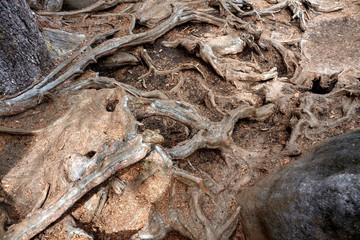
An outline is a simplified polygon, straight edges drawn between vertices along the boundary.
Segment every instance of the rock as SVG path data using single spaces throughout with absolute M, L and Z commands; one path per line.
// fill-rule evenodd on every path
M 96 0 L 65 0 L 63 1 L 64 9 L 71 10 L 78 10 L 87 7 L 96 2 L 98 1 Z
M 241 221 L 246 239 L 338 239 L 360 239 L 360 128 L 350 133 L 333 138 L 328 141 L 313 148 L 308 154 L 278 171 L 270 174 L 253 186 L 241 192 L 237 199 L 241 207 Z
M 43 28 L 43 30 L 42 34 L 51 56 L 54 59 L 61 58 L 72 52 L 73 50 L 77 49 L 86 38 L 87 37 L 83 34 L 75 34 L 67 32 L 60 30 L 48 28 Z
M 46 11 L 51 11 L 56 12 L 61 10 L 63 4 L 63 0 L 47 0 L 46 2 L 45 0 L 45 5 L 44 7 Z
M 63 4 L 63 0 L 41 0 L 43 1 L 37 0 L 26 0 L 27 4 L 29 5 L 31 9 L 38 10 L 53 11 L 55 12 L 61 10 Z
M 136 65 L 140 62 L 139 61 L 134 55 L 124 52 L 119 51 L 99 61 L 100 69 L 106 70 L 104 69 L 110 69 L 128 65 Z

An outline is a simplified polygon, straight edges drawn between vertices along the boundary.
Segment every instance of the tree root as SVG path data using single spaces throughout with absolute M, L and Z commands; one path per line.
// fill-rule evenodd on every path
M 118 83 L 115 79 L 107 77 L 93 77 L 84 80 L 68 88 L 61 90 L 61 92 L 77 91 L 82 89 L 97 88 L 113 88 L 120 87 L 132 95 L 136 97 L 151 98 L 161 99 L 165 100 L 169 99 L 169 96 L 168 96 L 164 93 L 158 90 L 149 91 L 145 91 L 137 89 L 135 87 L 119 82 Z
M 322 121 L 317 118 L 312 110 L 315 108 L 314 100 L 321 99 L 324 101 L 329 102 L 330 98 L 326 96 L 322 97 L 312 94 L 308 94 L 304 99 L 299 107 L 304 113 L 299 121 L 295 125 L 292 130 L 289 140 L 282 154 L 286 155 L 295 156 L 301 154 L 301 150 L 299 148 L 296 143 L 297 139 L 302 135 L 302 131 L 304 131 L 306 136 L 309 138 L 307 132 L 309 128 L 316 129 L 317 134 L 320 134 L 329 128 L 333 128 L 339 126 L 348 122 L 352 119 L 355 113 L 357 107 L 359 107 L 359 101 L 355 99 L 356 100 L 349 100 L 342 105 L 342 110 L 343 116 L 335 120 L 328 120 Z M 328 96 L 336 96 L 338 93 L 332 93 Z
M 267 42 L 277 50 L 282 57 L 283 60 L 287 69 L 288 73 L 293 73 L 297 70 L 298 66 L 298 63 L 301 57 L 292 51 L 288 50 L 284 45 L 285 44 L 292 45 L 297 44 L 301 41 L 300 39 L 296 39 L 288 41 L 281 41 L 273 39 L 263 39 L 263 41 Z
M 262 73 L 258 73 L 258 71 L 261 71 L 257 65 L 252 63 L 246 62 L 242 62 L 238 60 L 227 57 L 222 57 L 221 54 L 215 52 L 215 46 L 213 46 L 205 40 L 197 39 L 182 38 L 171 42 L 162 42 L 166 47 L 170 47 L 175 48 L 182 45 L 185 49 L 191 53 L 194 53 L 213 68 L 216 73 L 224 79 L 232 82 L 239 81 L 251 81 L 253 82 L 270 80 L 277 76 L 277 72 L 276 68 L 272 68 L 270 71 Z M 257 43 L 252 42 L 253 46 Z M 238 51 L 240 52 L 243 50 L 239 49 Z
M 237 29 L 245 30 L 248 34 L 252 35 L 256 40 L 260 38 L 261 32 L 262 31 L 255 30 L 254 26 L 243 20 L 237 15 L 245 12 L 241 9 L 245 9 L 248 10 L 253 9 L 253 5 L 251 2 L 247 1 L 225 0 L 210 0 L 208 4 L 210 6 L 219 6 L 220 10 L 220 14 L 226 17 L 227 23 L 226 27 L 229 25 Z M 257 53 L 261 54 L 260 52 Z
M 178 210 L 174 215 L 174 209 L 170 208 L 166 215 L 167 221 L 163 221 L 158 213 L 152 213 L 149 220 L 149 226 L 131 238 L 134 239 L 160 239 L 173 229 L 181 229 L 181 233 L 193 239 L 227 239 L 232 233 L 236 226 L 239 208 L 229 216 L 222 211 L 229 208 L 229 202 L 236 194 L 239 188 L 249 182 L 252 178 L 252 172 L 248 167 L 245 156 L 260 157 L 260 155 L 256 153 L 248 151 L 239 147 L 232 141 L 231 136 L 235 124 L 239 119 L 246 118 L 256 118 L 256 113 L 255 108 L 245 104 L 230 112 L 228 116 L 225 116 L 221 122 L 212 122 L 200 114 L 193 105 L 184 102 L 169 100 L 161 100 L 157 99 L 148 101 L 144 101 L 133 97 L 130 102 L 145 104 L 136 114 L 140 120 L 149 116 L 161 116 L 171 118 L 189 127 L 194 134 L 191 138 L 171 148 L 165 150 L 172 158 L 181 159 L 191 155 L 195 150 L 203 148 L 220 149 L 230 171 L 231 176 L 226 183 L 218 184 L 207 174 L 204 178 L 198 177 L 181 170 L 174 169 L 170 172 L 174 178 L 190 187 L 190 195 L 193 199 L 191 205 L 194 209 L 195 215 L 190 214 L 194 221 L 200 221 L 202 230 L 199 233 L 195 224 L 186 224 L 182 219 L 182 214 Z M 204 215 L 201 209 L 202 194 L 209 196 L 211 200 L 222 212 L 211 225 L 209 221 Z M 169 225 L 164 224 L 170 221 Z
M 162 43 L 168 47 L 183 46 L 188 52 L 193 53 L 210 65 L 219 76 L 236 86 L 237 90 L 235 94 L 221 95 L 207 86 L 207 80 L 200 67 L 193 63 L 181 64 L 176 68 L 168 70 L 157 70 L 146 50 L 141 47 L 140 56 L 148 68 L 148 72 L 141 76 L 143 87 L 147 89 L 146 79 L 151 75 L 171 75 L 173 80 L 178 72 L 179 79 L 175 87 L 167 91 L 154 90 L 148 91 L 140 90 L 111 78 L 95 75 L 58 92 L 77 91 L 86 88 L 121 88 L 128 93 L 121 101 L 115 95 L 107 96 L 101 100 L 93 100 L 94 104 L 110 112 L 114 111 L 117 105 L 126 106 L 128 102 L 135 105 L 133 112 L 136 117 L 123 130 L 132 129 L 124 135 L 125 141 L 121 142 L 110 136 L 111 141 L 104 144 L 102 149 L 90 157 L 85 154 L 73 154 L 79 158 L 97 162 L 85 174 L 69 183 L 69 176 L 56 176 L 52 182 L 47 184 L 44 191 L 34 209 L 23 221 L 10 227 L 5 233 L 4 239 L 28 239 L 36 235 L 68 211 L 71 206 L 89 191 L 111 177 L 116 171 L 146 158 L 156 157 L 164 161 L 128 186 L 136 188 L 151 175 L 160 170 L 172 177 L 170 193 L 170 208 L 161 214 L 154 205 L 149 216 L 148 226 L 131 238 L 134 239 L 164 239 L 168 232 L 175 230 L 191 239 L 229 239 L 237 225 L 240 208 L 232 201 L 241 189 L 255 178 L 256 173 L 254 160 L 265 159 L 267 152 L 250 151 L 237 145 L 232 138 L 235 125 L 244 118 L 262 122 L 277 111 L 292 116 L 292 131 L 288 142 L 281 154 L 296 155 L 302 153 L 296 143 L 300 136 L 312 137 L 307 129 L 314 129 L 320 133 L 329 127 L 336 127 L 351 120 L 359 105 L 358 97 L 360 92 L 357 86 L 335 90 L 322 96 L 304 92 L 311 90 L 300 82 L 290 83 L 286 80 L 278 78 L 276 67 L 264 72 L 255 61 L 247 62 L 232 58 L 226 55 L 241 53 L 245 47 L 249 47 L 264 58 L 262 51 L 266 49 L 266 44 L 270 45 L 280 54 L 289 73 L 300 71 L 298 65 L 299 57 L 285 46 L 298 44 L 299 40 L 282 41 L 271 39 L 260 39 L 261 32 L 240 18 L 251 15 L 272 15 L 288 7 L 293 12 L 293 18 L 299 18 L 301 30 L 306 30 L 307 12 L 303 5 L 321 12 L 340 10 L 343 6 L 325 9 L 310 0 L 287 0 L 263 11 L 256 11 L 250 2 L 231 0 L 210 0 L 205 2 L 209 8 L 196 11 L 188 7 L 195 1 L 186 1 L 174 4 L 171 16 L 159 25 L 145 32 L 133 33 L 136 20 L 147 26 L 146 20 L 137 19 L 140 15 L 132 12 L 132 6 L 121 12 L 130 18 L 129 35 L 111 39 L 107 38 L 118 32 L 118 28 L 96 36 L 70 58 L 66 60 L 55 69 L 42 81 L 24 92 L 0 102 L 0 116 L 14 114 L 38 103 L 37 98 L 41 98 L 64 82 L 82 74 L 86 67 L 100 58 L 126 47 L 133 47 L 154 41 L 175 27 L 191 21 L 207 23 L 228 30 L 229 27 L 245 30 L 241 33 L 232 31 L 229 35 L 212 38 L 188 37 Z M 198 150 L 205 149 L 218 149 L 227 166 L 223 170 L 226 179 L 216 183 L 215 177 L 194 167 L 195 174 L 173 167 L 172 159 L 185 159 Z M 163 148 L 159 145 L 165 140 L 155 132 L 147 131 L 137 135 L 136 124 L 141 125 L 139 121 L 150 116 L 170 118 L 176 122 L 184 124 L 191 133 L 186 135 L 187 139 L 170 148 Z M 222 116 L 221 121 L 215 122 L 202 115 L 197 107 L 183 100 L 181 90 L 184 85 L 182 70 L 196 70 L 201 76 L 196 77 L 200 87 L 205 91 L 204 103 L 209 110 Z M 347 100 L 341 110 L 342 116 L 332 121 L 323 120 L 318 116 L 316 106 L 318 101 L 327 101 L 334 100 L 340 96 L 346 96 Z M 122 3 L 139 2 L 135 0 L 104 0 L 80 11 L 51 13 L 43 12 L 44 15 L 65 16 L 95 12 Z M 10 134 L 37 135 L 43 133 L 44 129 L 37 130 L 15 129 L 0 126 L 0 132 Z M 290 100 L 299 93 L 304 93 L 299 107 L 294 111 L 288 110 Z M 209 14 L 212 6 L 218 6 L 224 19 Z M 190 211 L 182 211 L 173 203 L 181 201 Z M 99 215 L 107 197 L 94 210 L 94 216 Z M 231 42 L 231 49 L 213 43 L 216 41 Z M 185 186 L 185 193 L 178 194 L 174 191 L 178 185 Z M 70 221 L 68 231 L 77 231 L 74 221 Z M 203 210 L 204 205 L 213 206 L 213 212 L 207 213 Z M 220 101 L 233 103 L 231 107 L 218 106 Z M 173 94 L 177 96 L 178 101 L 170 99 Z M 132 114 L 127 106 L 124 114 Z M 109 186 L 101 190 L 106 194 Z M 50 151 L 48 146 L 43 152 Z M 52 123 L 48 130 L 56 125 Z
M 38 135 L 43 130 L 34 130 L 22 129 L 18 128 L 16 129 L 4 126 L 0 126 L 0 132 L 3 133 L 14 135 L 30 135 L 30 136 L 34 135 Z
M 184 171 L 174 170 L 172 172 L 174 178 L 189 186 L 189 194 L 191 199 L 187 201 L 191 210 L 191 214 L 185 220 L 183 214 L 173 205 L 173 201 L 177 198 L 175 192 L 172 192 L 170 200 L 170 206 L 165 215 L 161 216 L 154 206 L 153 207 L 149 216 L 148 226 L 133 236 L 131 239 L 163 239 L 171 230 L 175 230 L 191 239 L 198 239 L 202 240 L 209 239 L 228 239 L 232 234 L 237 224 L 240 208 L 236 207 L 235 212 L 230 210 L 228 200 L 232 198 L 227 195 L 225 200 L 218 193 L 214 195 L 208 188 L 202 178 L 196 177 Z M 209 196 L 218 209 L 217 214 L 213 217 L 217 220 L 210 222 L 203 212 L 202 207 L 201 207 L 205 198 L 205 194 Z M 175 182 L 173 182 L 173 189 L 175 189 Z
M 39 11 L 38 13 L 39 15 L 48 16 L 75 16 L 80 14 L 89 13 L 93 13 L 99 11 L 105 10 L 107 9 L 115 6 L 122 3 L 135 3 L 140 1 L 138 0 L 99 0 L 87 7 L 79 10 L 71 11 L 57 12 L 53 12 Z
M 48 84 L 48 81 L 57 73 L 51 73 L 41 82 L 30 89 L 13 98 L 5 100 L 0 102 L 0 116 L 12 115 L 18 113 L 27 109 L 31 106 L 35 106 L 34 98 L 44 93 L 53 89 L 65 81 L 83 73 L 83 71 L 90 63 L 97 62 L 96 58 L 111 54 L 120 48 L 140 45 L 145 43 L 152 42 L 177 26 L 191 21 L 195 21 L 213 24 L 217 26 L 223 26 L 224 22 L 223 20 L 201 12 L 195 11 L 185 7 L 174 7 L 173 14 L 163 23 L 155 28 L 143 33 L 134 34 L 123 37 L 108 40 L 93 48 L 86 47 L 78 52 L 81 52 L 87 49 L 82 56 L 79 57 L 74 64 L 65 71 L 58 77 Z M 108 33 L 99 35 L 101 38 L 105 37 Z M 99 36 L 96 36 L 94 39 L 98 40 Z
M 99 162 L 102 162 L 102 165 L 88 175 L 82 178 L 67 190 L 60 199 L 47 207 L 36 210 L 33 214 L 19 223 L 11 226 L 5 234 L 4 239 L 29 239 L 43 230 L 62 215 L 78 200 L 90 190 L 106 180 L 117 171 L 141 160 L 150 151 L 151 145 L 143 141 L 143 137 L 139 135 L 127 143 L 116 142 L 108 143 L 109 145 L 100 153 L 95 155 L 94 158 L 99 158 Z
M 198 67 L 198 66 L 192 63 L 188 63 L 182 64 L 174 69 L 168 70 L 159 70 L 153 65 L 152 60 L 148 53 L 147 54 L 147 50 L 142 48 L 141 50 L 140 48 L 140 55 L 143 60 L 149 68 L 148 72 L 138 77 L 139 81 L 140 79 L 144 88 L 147 88 L 146 83 L 146 78 L 153 73 L 155 76 L 158 75 L 164 75 L 171 74 L 172 79 L 174 79 L 174 75 L 179 72 L 185 70 L 196 70 L 204 77 L 203 73 L 201 71 Z
M 83 230 L 77 227 L 77 226 L 73 217 L 69 215 L 68 215 L 63 219 L 63 223 L 64 229 L 68 232 L 68 236 L 67 240 L 71 240 L 72 238 L 72 236 L 76 235 L 83 236 L 89 239 L 93 240 L 94 238 Z
M 202 201 L 203 199 L 203 195 L 201 192 L 195 191 L 192 193 L 192 197 L 193 203 L 197 217 L 200 221 L 203 226 L 204 226 L 206 235 L 206 239 L 212 240 L 223 239 L 229 239 L 236 227 L 238 214 L 240 213 L 240 207 L 237 207 L 233 214 L 231 215 L 227 218 L 225 218 L 223 223 L 218 223 L 214 226 L 207 218 L 204 214 L 201 208 Z
M 280 3 L 277 2 L 277 0 L 274 1 L 270 0 L 269 3 L 278 3 L 275 5 L 267 9 L 258 11 L 254 10 L 247 12 L 236 14 L 240 17 L 243 17 L 253 15 L 259 16 L 274 15 L 276 13 L 281 11 L 282 9 L 289 8 L 292 13 L 292 19 L 299 19 L 300 27 L 304 32 L 307 28 L 307 23 L 308 15 L 306 7 L 310 8 L 318 12 L 330 12 L 337 11 L 342 9 L 346 6 L 344 5 L 335 6 L 327 8 L 321 7 L 319 4 L 312 0 L 286 0 Z
M 177 158 L 184 158 L 190 155 L 198 149 L 202 148 L 206 148 L 215 149 L 213 148 L 224 149 L 229 148 L 232 144 L 229 140 L 229 136 L 231 135 L 234 125 L 239 119 L 246 118 L 252 118 L 255 114 L 255 108 L 246 105 L 233 110 L 229 116 L 224 118 L 220 123 L 214 123 L 199 114 L 197 110 L 191 104 L 170 100 L 154 100 L 146 109 L 142 116 L 144 117 L 148 115 L 157 115 L 169 117 L 187 126 L 194 131 L 198 131 L 192 138 L 172 148 L 167 150 L 172 157 Z
M 220 14 L 229 16 L 230 15 L 235 16 L 234 14 L 240 13 L 244 13 L 244 10 L 241 9 L 245 9 L 248 10 L 252 9 L 252 3 L 248 1 L 244 1 L 228 0 L 210 0 L 209 3 L 210 6 L 216 6 L 216 5 L 220 7 Z

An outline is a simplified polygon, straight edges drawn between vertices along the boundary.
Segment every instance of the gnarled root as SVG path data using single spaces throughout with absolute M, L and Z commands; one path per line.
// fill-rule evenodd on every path
M 211 66 L 217 74 L 226 80 L 233 82 L 238 81 L 264 81 L 272 79 L 277 76 L 277 69 L 273 68 L 266 72 L 262 72 L 260 68 L 256 64 L 248 62 L 242 62 L 238 60 L 230 58 L 224 55 L 230 54 L 229 53 L 218 50 L 216 45 L 212 45 L 211 42 L 206 42 L 212 40 L 204 39 L 195 39 L 183 38 L 170 42 L 162 42 L 167 47 L 173 47 L 182 46 L 188 51 L 195 54 Z M 241 52 L 245 46 L 245 41 L 239 39 L 238 41 L 240 45 L 236 52 L 230 52 L 233 54 Z M 233 41 L 239 37 L 233 36 Z M 227 39 L 228 42 L 232 39 Z M 257 46 L 254 42 L 253 44 Z
M 89 191 L 107 179 L 118 170 L 136 162 L 142 159 L 149 152 L 151 147 L 149 143 L 143 143 L 141 134 L 130 141 L 125 143 L 126 145 L 116 142 L 106 144 L 105 148 L 102 153 L 96 154 L 93 158 L 100 158 L 100 162 L 104 163 L 94 171 L 77 182 L 66 191 L 60 199 L 44 208 L 41 208 L 37 210 L 30 216 L 19 223 L 11 226 L 5 234 L 4 239 L 29 239 L 43 230 L 67 211 L 72 205 Z
M 251 15 L 264 16 L 269 15 L 273 15 L 278 12 L 285 8 L 289 8 L 292 13 L 292 19 L 299 19 L 300 27 L 304 32 L 307 28 L 307 23 L 308 15 L 306 7 L 310 8 L 318 12 L 330 12 L 337 11 L 342 9 L 346 6 L 344 5 L 335 6 L 327 8 L 321 7 L 319 4 L 312 0 L 286 0 L 280 3 L 276 0 L 274 1 L 270 0 L 269 3 L 277 3 L 277 4 L 267 9 L 259 11 L 255 10 L 243 13 L 239 13 L 238 16 L 242 17 Z
M 192 21 L 196 21 L 203 22 L 220 26 L 224 24 L 222 19 L 216 18 L 211 15 L 195 11 L 186 7 L 174 7 L 173 13 L 168 19 L 158 26 L 146 32 L 130 35 L 123 37 L 115 38 L 105 41 L 93 48 L 91 47 L 93 43 L 98 42 L 99 38 L 103 39 L 108 36 L 113 34 L 118 30 L 113 30 L 95 37 L 93 40 L 78 52 L 80 56 L 77 59 L 72 65 L 59 76 L 55 78 L 56 74 L 65 68 L 69 62 L 67 61 L 60 65 L 41 82 L 19 95 L 0 102 L 0 116 L 15 114 L 25 110 L 37 104 L 33 99 L 53 89 L 65 81 L 83 73 L 83 70 L 90 64 L 96 62 L 98 58 L 110 54 L 123 47 L 137 46 L 145 43 L 152 42 L 163 35 L 170 30 L 179 25 Z

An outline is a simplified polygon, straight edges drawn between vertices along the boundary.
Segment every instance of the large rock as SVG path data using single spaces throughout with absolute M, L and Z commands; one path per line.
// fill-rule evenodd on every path
M 307 155 L 285 167 L 281 170 L 270 174 L 252 187 L 242 192 L 237 199 L 242 208 L 241 213 L 241 222 L 247 239 L 327 239 L 360 239 L 360 128 L 350 133 L 333 138 L 309 151 Z

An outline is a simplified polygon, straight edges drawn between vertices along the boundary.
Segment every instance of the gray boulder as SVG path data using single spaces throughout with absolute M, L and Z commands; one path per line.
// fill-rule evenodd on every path
M 99 0 L 63 0 L 64 4 L 64 8 L 68 10 L 79 10 L 83 8 L 87 7 L 94 3 L 98 1 Z
M 83 34 L 77 34 L 71 33 L 56 29 L 47 28 L 43 28 L 42 34 L 47 47 L 50 53 L 50 56 L 54 59 L 56 59 L 64 57 L 69 54 L 73 51 L 77 49 L 86 38 L 87 37 Z
M 337 239 L 360 239 L 360 128 L 350 133 L 333 138 L 328 141 L 313 148 L 303 157 L 280 170 L 270 174 L 253 186 L 245 190 L 238 196 L 237 200 L 241 207 L 241 222 L 246 238 L 251 240 L 270 239 Z

